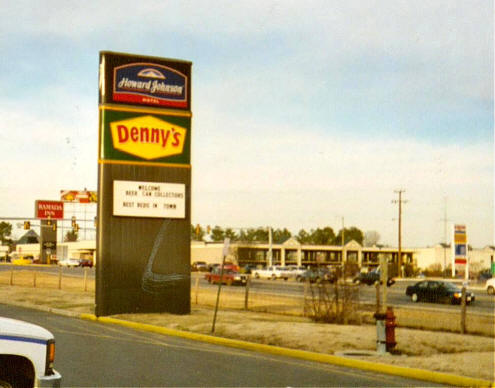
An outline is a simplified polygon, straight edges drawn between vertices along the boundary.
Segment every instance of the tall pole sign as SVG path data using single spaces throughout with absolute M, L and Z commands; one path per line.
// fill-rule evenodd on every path
M 96 315 L 101 316 L 121 313 L 150 312 L 190 313 L 190 285 L 191 145 L 191 62 L 110 52 L 100 52 L 98 192 L 96 281 Z
M 455 277 L 455 269 L 456 265 L 463 265 L 465 270 L 465 275 L 467 279 L 468 273 L 468 243 L 466 229 L 466 225 L 454 225 L 453 230 L 452 260 L 452 276 Z
M 60 201 L 42 200 L 35 200 L 35 218 L 40 219 L 40 260 L 42 264 L 50 263 L 52 256 L 56 255 L 57 249 L 57 220 L 63 220 L 64 216 L 64 203 Z

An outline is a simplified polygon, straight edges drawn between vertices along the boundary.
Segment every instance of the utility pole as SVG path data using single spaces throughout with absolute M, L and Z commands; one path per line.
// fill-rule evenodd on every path
M 268 227 L 268 236 L 269 242 L 268 261 L 268 266 L 272 266 L 273 264 L 273 260 L 272 241 L 272 228 L 270 227 Z
M 406 203 L 407 201 L 402 199 L 402 194 L 406 191 L 402 189 L 399 190 L 396 190 L 393 192 L 398 193 L 399 198 L 397 199 L 399 200 L 392 200 L 392 203 L 398 203 L 398 259 L 398 274 L 399 278 L 403 277 L 402 264 L 402 254 L 401 250 L 402 236 L 402 203 Z
M 344 221 L 344 217 L 341 217 L 342 221 L 342 233 L 341 238 L 342 248 L 344 247 L 345 243 L 344 232 L 345 234 Z
M 345 249 L 345 233 L 344 220 L 344 216 L 336 216 L 336 218 L 340 218 L 341 220 L 342 227 L 341 228 L 341 263 L 340 263 L 342 268 L 345 269 L 346 260 Z
M 341 217 L 342 223 L 342 232 L 341 236 L 342 252 L 341 250 L 342 258 L 343 273 L 342 275 L 344 280 L 345 280 L 346 264 L 347 259 L 346 257 L 344 261 L 344 254 L 345 238 L 344 236 L 345 232 L 344 221 L 344 217 L 343 216 Z

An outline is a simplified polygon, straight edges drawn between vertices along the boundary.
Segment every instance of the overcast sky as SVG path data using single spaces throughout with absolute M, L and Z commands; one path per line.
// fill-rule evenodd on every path
M 33 217 L 35 199 L 59 199 L 60 189 L 97 189 L 98 93 L 98 51 L 106 50 L 181 59 L 192 61 L 192 167 L 193 175 L 192 222 L 227 227 L 285 226 L 294 232 L 330 225 L 337 233 L 343 216 L 345 225 L 379 232 L 382 243 L 397 245 L 397 189 L 403 189 L 403 244 L 410 247 L 431 245 L 444 241 L 444 212 L 446 204 L 449 231 L 452 223 L 467 224 L 468 239 L 476 248 L 494 243 L 494 221 L 493 2 L 488 0 L 374 1 L 267 1 L 20 1 L 0 0 L 0 152 L 3 163 L 0 185 L 0 217 Z

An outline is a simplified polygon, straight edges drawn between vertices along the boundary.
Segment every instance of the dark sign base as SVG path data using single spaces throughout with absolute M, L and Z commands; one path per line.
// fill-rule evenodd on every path
M 106 303 L 96 305 L 95 316 L 104 316 L 118 314 L 147 313 L 159 313 L 163 312 L 180 315 L 190 314 L 190 288 L 185 285 L 182 287 L 178 287 L 164 291 L 156 295 L 151 295 L 136 289 L 132 290 L 128 289 L 115 289 L 110 291 L 106 298 Z
M 56 229 L 57 221 L 52 219 L 50 223 L 48 220 L 41 220 L 40 237 L 40 264 L 50 264 L 52 255 L 56 255 L 57 251 L 57 234 Z
M 99 164 L 98 219 L 96 273 L 96 315 L 101 316 L 124 313 L 165 312 L 177 314 L 190 314 L 190 179 L 191 169 L 186 167 L 172 167 L 140 166 L 113 164 Z M 144 182 L 186 183 L 185 218 L 178 219 L 135 217 L 122 217 L 113 215 L 113 180 Z

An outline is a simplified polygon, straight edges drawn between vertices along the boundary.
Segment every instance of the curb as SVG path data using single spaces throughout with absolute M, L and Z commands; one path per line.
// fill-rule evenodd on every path
M 396 376 L 455 386 L 478 387 L 490 387 L 495 388 L 495 383 L 487 380 L 455 375 L 441 372 L 435 372 L 421 369 L 404 367 L 348 358 L 340 356 L 313 352 L 255 343 L 203 334 L 177 330 L 159 326 L 122 320 L 109 317 L 97 317 L 93 314 L 80 313 L 49 307 L 20 302 L 14 303 L 4 303 L 43 311 L 73 318 L 98 322 L 106 324 L 112 324 L 138 330 L 213 344 L 264 353 L 289 357 L 310 361 L 323 363 L 381 373 Z
M 75 314 L 79 318 L 107 324 L 119 325 L 128 328 L 198 341 L 235 348 L 295 358 L 340 366 L 353 368 L 419 380 L 454 386 L 464 386 L 471 387 L 475 386 L 488 387 L 495 387 L 495 384 L 489 381 L 480 379 L 418 369 L 378 363 L 368 361 L 351 359 L 339 356 L 267 345 L 197 333 L 183 331 L 146 324 L 122 320 L 109 317 L 97 317 L 92 314 Z

